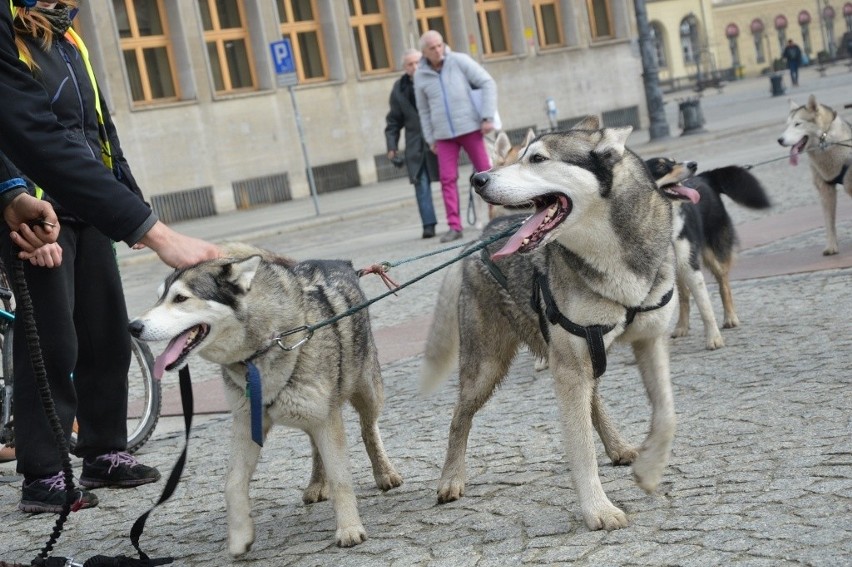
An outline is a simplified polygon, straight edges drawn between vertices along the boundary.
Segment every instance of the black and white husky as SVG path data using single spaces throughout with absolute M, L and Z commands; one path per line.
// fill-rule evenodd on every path
M 679 316 L 672 337 L 683 337 L 689 333 L 690 294 L 695 300 L 704 325 L 706 349 L 714 350 L 725 345 L 718 327 L 701 268 L 702 263 L 714 276 L 718 283 L 724 311 L 724 328 L 733 328 L 740 324 L 734 305 L 729 277 L 734 258 L 737 237 L 733 223 L 720 196 L 724 193 L 736 203 L 751 209 L 764 209 L 770 207 L 770 202 L 760 181 L 742 167 L 728 166 L 696 174 L 698 165 L 695 161 L 677 162 L 669 158 L 651 158 L 645 162 L 660 188 L 670 184 L 682 184 L 697 191 L 698 201 L 682 201 L 677 208 L 673 235 L 678 267 Z
M 297 348 L 290 348 L 308 336 L 303 332 L 283 336 L 290 331 L 333 318 L 366 301 L 356 273 L 348 261 L 307 261 L 298 263 L 241 244 L 228 247 L 232 257 L 209 261 L 172 273 L 165 281 L 157 304 L 130 322 L 131 334 L 145 341 L 171 341 L 155 365 L 158 372 L 181 368 L 193 353 L 222 366 L 227 398 L 234 416 L 225 490 L 229 551 L 234 557 L 248 552 L 255 538 L 254 524 L 250 514 L 249 483 L 258 462 L 262 440 L 274 423 L 302 429 L 309 435 L 313 452 L 313 472 L 302 499 L 307 504 L 331 498 L 337 522 L 336 539 L 339 546 L 354 546 L 367 538 L 359 516 L 349 470 L 341 408 L 349 400 L 359 414 L 362 434 L 377 486 L 383 491 L 402 485 L 402 479 L 386 456 L 377 422 L 383 402 L 383 384 L 368 313 L 366 308 L 318 330 Z M 255 368 L 261 387 L 249 380 L 248 368 Z M 253 414 L 252 401 L 262 415 Z M 261 397 L 253 401 L 251 391 Z
M 421 378 L 432 386 L 459 365 L 460 390 L 450 429 L 447 454 L 438 488 L 438 502 L 450 502 L 463 496 L 466 478 L 464 458 L 473 418 L 501 381 L 522 344 L 537 356 L 548 356 L 564 431 L 565 451 L 584 520 L 589 529 L 616 529 L 627 525 L 627 516 L 606 497 L 599 478 L 593 436 L 596 428 L 613 463 L 632 464 L 638 485 L 648 491 L 656 490 L 667 462 L 675 430 L 675 414 L 669 373 L 668 326 L 676 306 L 676 261 L 672 242 L 673 220 L 672 201 L 693 194 L 681 186 L 659 188 L 640 158 L 624 146 L 632 128 L 600 128 L 597 118 L 588 118 L 571 130 L 541 135 L 531 142 L 516 163 L 473 176 L 475 189 L 489 204 L 507 206 L 533 205 L 533 214 L 496 217 L 486 228 L 482 238 L 500 234 L 525 221 L 515 232 L 447 270 L 426 347 Z M 650 432 L 638 451 L 624 441 L 606 414 L 597 393 L 596 382 L 606 368 L 606 352 L 615 341 L 631 344 L 653 410 Z

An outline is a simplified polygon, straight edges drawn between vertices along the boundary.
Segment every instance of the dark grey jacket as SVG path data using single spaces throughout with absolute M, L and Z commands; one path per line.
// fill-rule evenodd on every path
M 405 161 L 411 183 L 415 183 L 415 178 L 425 160 L 430 181 L 435 181 L 439 179 L 437 157 L 429 148 L 422 136 L 420 119 L 416 106 L 408 99 L 403 91 L 403 85 L 406 80 L 410 81 L 405 75 L 394 83 L 389 100 L 390 110 L 386 117 L 385 137 L 388 151 L 399 151 L 398 146 L 401 130 L 405 129 Z

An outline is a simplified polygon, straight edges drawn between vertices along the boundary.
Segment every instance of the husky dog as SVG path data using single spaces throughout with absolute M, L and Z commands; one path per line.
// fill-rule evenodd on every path
M 834 109 L 822 104 L 818 104 L 814 95 L 810 95 L 807 104 L 800 106 L 790 100 L 791 110 L 788 117 L 786 127 L 778 141 L 781 146 L 790 147 L 790 164 L 797 165 L 800 154 L 807 152 L 809 156 L 809 163 L 814 184 L 819 194 L 823 212 L 827 243 L 822 255 L 837 255 L 836 217 L 837 185 L 843 186 L 848 194 L 852 197 L 852 173 L 849 168 L 852 163 L 852 125 L 840 117 Z
M 251 412 L 247 371 L 251 364 L 259 371 L 262 385 L 262 435 L 264 439 L 274 423 L 300 428 L 310 436 L 313 458 L 313 472 L 302 499 L 307 504 L 331 498 L 337 522 L 336 541 L 343 548 L 364 542 L 367 534 L 360 520 L 348 465 L 341 407 L 349 400 L 359 414 L 362 434 L 377 486 L 383 491 L 402 485 L 402 479 L 386 456 L 377 422 L 383 402 L 383 384 L 368 312 L 364 309 L 316 331 L 312 338 L 302 333 L 282 337 L 283 333 L 332 318 L 365 301 L 358 276 L 348 261 L 307 261 L 298 263 L 241 244 L 228 250 L 234 257 L 213 260 L 173 272 L 165 281 L 157 304 L 130 323 L 131 334 L 145 341 L 171 341 L 155 364 L 155 373 L 182 367 L 193 352 L 222 366 L 227 398 L 233 414 L 232 438 L 225 489 L 229 551 L 234 557 L 248 552 L 255 538 L 254 525 L 250 514 L 249 483 L 258 462 L 261 447 L 251 439 Z M 307 337 L 299 348 L 288 349 Z
M 428 387 L 447 377 L 457 360 L 460 370 L 460 393 L 452 420 L 447 453 L 437 491 L 439 503 L 453 501 L 464 495 L 466 446 L 473 418 L 506 374 L 519 346 L 524 344 L 537 356 L 548 355 L 564 432 L 566 453 L 585 524 L 591 529 L 615 529 L 628 525 L 626 514 L 609 501 L 600 483 L 592 435 L 596 428 L 613 463 L 632 464 L 637 483 L 649 493 L 658 486 L 669 455 L 676 426 L 670 379 L 667 328 L 675 307 L 676 263 L 672 243 L 672 199 L 684 197 L 679 188 L 667 193 L 657 187 L 641 159 L 624 146 L 632 128 L 600 129 L 598 118 L 590 117 L 568 131 L 545 134 L 532 141 L 517 163 L 474 175 L 475 190 L 490 204 L 516 206 L 532 202 L 536 211 L 510 236 L 454 265 L 446 274 L 427 342 L 422 377 Z M 650 432 L 638 452 L 626 443 L 610 421 L 597 394 L 596 381 L 606 366 L 606 350 L 615 340 L 631 343 L 653 409 Z M 517 226 L 525 215 L 512 215 L 493 219 L 484 232 L 484 237 L 501 234 Z M 457 296 L 458 303 L 442 299 Z
M 700 198 L 697 203 L 682 200 L 676 210 L 673 236 L 678 267 L 679 317 L 672 336 L 676 338 L 686 336 L 689 330 L 689 302 L 690 294 L 694 297 L 704 325 L 706 348 L 712 350 L 725 346 L 716 321 L 701 269 L 700 262 L 711 271 L 718 283 L 724 311 L 724 328 L 733 328 L 740 324 L 735 310 L 729 279 L 737 238 L 733 223 L 720 196 L 722 192 L 739 204 L 752 209 L 765 209 L 771 205 L 762 184 L 745 169 L 737 166 L 727 166 L 695 175 L 698 165 L 695 161 L 677 162 L 669 158 L 652 158 L 645 162 L 659 187 L 681 183 L 696 190 Z

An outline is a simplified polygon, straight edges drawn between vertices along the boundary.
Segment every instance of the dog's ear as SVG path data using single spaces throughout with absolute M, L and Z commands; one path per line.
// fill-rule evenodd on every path
M 593 152 L 611 164 L 617 161 L 624 155 L 626 141 L 633 130 L 632 126 L 617 128 L 606 128 L 602 131 L 600 139 Z
M 243 260 L 239 260 L 222 265 L 222 274 L 225 279 L 244 293 L 249 291 L 252 283 L 262 259 L 260 255 L 255 255 Z
M 802 105 L 800 105 L 797 103 L 791 98 L 789 99 L 788 99 L 790 106 L 790 110 L 796 110 Z
M 588 116 L 570 128 L 572 129 L 583 130 L 596 130 L 600 129 L 600 122 L 598 116 Z
M 529 128 L 524 139 L 522 143 L 522 147 L 526 147 L 530 145 L 530 143 L 534 140 L 536 136 L 535 131 L 531 128 Z
M 496 138 L 494 151 L 496 156 L 502 160 L 506 157 L 511 149 L 511 142 L 507 134 L 503 131 L 501 131 Z
M 815 112 L 818 110 L 818 106 L 817 101 L 815 97 L 815 95 L 811 94 L 808 99 L 807 105 L 807 109 L 810 111 Z

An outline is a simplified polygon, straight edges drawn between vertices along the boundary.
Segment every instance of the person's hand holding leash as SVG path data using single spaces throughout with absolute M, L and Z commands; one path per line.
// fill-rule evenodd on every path
M 23 257 L 24 253 L 21 254 L 22 259 L 28 259 L 33 266 L 38 266 L 52 268 L 60 266 L 62 261 L 62 247 L 57 243 L 49 243 L 36 249 L 34 252 L 26 254 L 29 257 Z
M 11 239 L 22 251 L 20 255 L 21 259 L 30 259 L 32 253 L 38 248 L 56 242 L 60 229 L 58 219 L 54 210 L 50 203 L 27 194 L 21 194 L 3 209 L 3 216 L 11 231 Z

